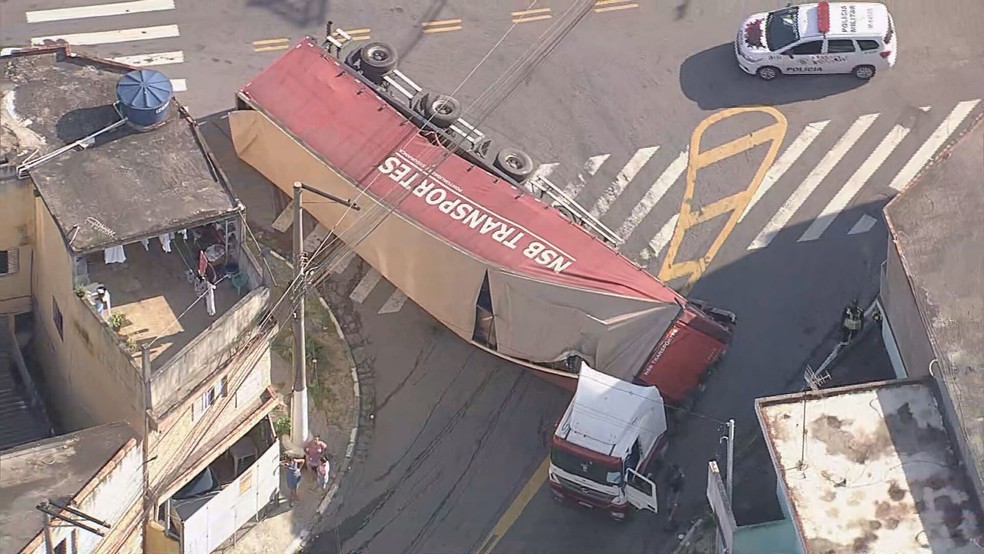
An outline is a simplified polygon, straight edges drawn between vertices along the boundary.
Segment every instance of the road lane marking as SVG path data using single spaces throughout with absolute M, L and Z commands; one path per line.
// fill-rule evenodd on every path
M 679 220 L 679 213 L 673 215 L 667 223 L 662 226 L 657 234 L 651 239 L 641 255 L 647 261 L 652 259 L 658 257 L 672 237 Z
M 30 11 L 26 13 L 27 23 L 38 23 L 98 17 L 121 15 L 158 11 L 171 10 L 175 8 L 174 0 L 134 0 L 136 1 L 52 9 Z
M 551 12 L 551 8 L 539 8 L 534 9 L 515 11 L 511 12 L 512 20 L 513 23 L 524 23 L 549 19 L 552 17 Z
M 187 89 L 187 84 L 186 79 L 170 79 L 171 84 L 173 92 L 177 93 L 178 92 L 185 92 Z
M 753 207 L 772 187 L 797 160 L 826 126 L 830 122 L 828 120 L 808 124 L 800 134 L 789 146 L 768 171 L 763 181 L 739 218 L 740 223 Z
M 615 11 L 638 8 L 640 4 L 634 3 L 619 3 L 621 0 L 601 0 L 595 3 L 596 7 L 592 10 L 597 13 L 601 13 Z M 617 5 L 610 5 L 615 4 Z
M 257 40 L 252 42 L 254 52 L 276 51 L 290 48 L 290 38 L 276 38 L 274 39 L 269 39 Z
M 31 38 L 31 44 L 37 46 L 42 46 L 49 42 L 55 42 L 62 40 L 71 45 L 95 45 L 178 37 L 180 33 L 177 25 L 163 25 L 158 26 L 74 34 L 54 35 Z
M 704 273 L 737 224 L 739 218 L 775 160 L 785 135 L 788 125 L 784 115 L 773 107 L 754 107 L 732 108 L 712 115 L 700 122 L 691 137 L 687 167 L 686 187 L 679 215 L 679 220 L 669 244 L 658 278 L 666 283 L 678 278 L 686 278 L 686 282 L 679 288 L 681 294 L 687 294 Z M 770 143 L 769 149 L 748 186 L 743 190 L 730 196 L 699 206 L 693 206 L 697 171 L 722 160 L 748 151 L 766 142 Z M 705 131 L 713 125 L 725 119 L 750 112 L 764 113 L 772 116 L 776 122 L 732 141 L 704 152 L 700 150 L 701 139 Z M 702 257 L 681 261 L 675 260 L 688 229 L 715 218 L 726 213 L 730 214 L 722 229 Z
M 357 303 L 362 303 L 381 280 L 383 276 L 376 270 L 371 267 L 363 277 L 350 295 L 350 299 Z
M 611 185 L 607 188 L 589 211 L 594 217 L 599 218 L 606 213 L 629 184 L 658 150 L 658 146 L 639 148 L 619 172 Z
M 934 132 L 910 159 L 889 185 L 894 190 L 901 191 L 933 156 L 948 138 L 960 125 L 965 118 L 970 114 L 981 100 L 977 99 L 958 103 L 955 107 Z
M 525 484 L 514 500 L 506 510 L 478 549 L 476 554 L 490 554 L 508 531 L 515 523 L 526 507 L 541 487 L 547 480 L 550 460 L 547 456 Z
M 371 28 L 360 28 L 356 29 L 346 30 L 344 32 L 349 35 L 352 41 L 361 41 L 370 39 Z
M 398 289 L 393 292 L 377 313 L 381 315 L 383 314 L 399 312 L 408 299 L 405 293 L 404 293 Z
M 618 235 L 627 239 L 667 191 L 679 178 L 683 174 L 687 167 L 688 152 L 684 151 L 673 161 L 654 183 L 639 202 L 633 209 L 618 231 Z
M 577 181 L 568 183 L 563 192 L 568 196 L 573 198 L 583 189 L 587 182 L 587 178 L 595 175 L 600 168 L 610 156 L 610 154 L 599 154 L 591 157 L 585 162 L 577 176 Z
M 845 209 L 871 177 L 909 133 L 909 129 L 897 123 L 870 155 L 847 181 L 813 221 L 797 242 L 805 242 L 819 239 L 829 226 L 837 215 Z
M 799 208 L 813 192 L 873 123 L 880 114 L 867 114 L 858 118 L 793 193 L 754 239 L 746 250 L 753 250 L 763 248 L 769 245 L 778 232 L 787 224 Z
M 864 233 L 872 229 L 877 222 L 876 219 L 864 214 L 851 229 L 848 234 L 852 235 Z
M 113 61 L 133 66 L 143 67 L 184 63 L 184 58 L 183 51 L 173 51 L 171 52 L 153 53 L 145 54 L 122 56 L 112 58 Z
M 461 19 L 448 19 L 444 20 L 435 20 L 421 23 L 421 26 L 424 27 L 423 33 L 437 33 L 455 31 L 463 29 L 461 25 L 462 21 Z

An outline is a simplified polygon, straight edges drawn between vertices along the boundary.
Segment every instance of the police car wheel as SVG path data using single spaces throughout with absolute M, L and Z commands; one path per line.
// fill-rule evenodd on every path
M 864 65 L 853 68 L 853 75 L 857 78 L 862 80 L 866 80 L 870 79 L 874 76 L 875 72 L 875 68 L 869 65 Z
M 756 72 L 757 76 L 761 79 L 766 81 L 770 81 L 775 79 L 779 75 L 779 71 L 775 68 L 770 66 L 765 66 L 760 68 Z

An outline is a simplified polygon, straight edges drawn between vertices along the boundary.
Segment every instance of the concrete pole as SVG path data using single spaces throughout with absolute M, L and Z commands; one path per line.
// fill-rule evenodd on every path
M 308 397 L 306 388 L 305 345 L 305 325 L 304 321 L 306 282 L 303 246 L 303 230 L 301 197 L 303 189 L 301 183 L 295 181 L 294 186 L 293 258 L 294 270 L 294 284 L 297 290 L 293 320 L 293 359 L 294 381 L 291 408 L 291 443 L 294 448 L 302 449 L 308 437 Z
M 729 419 L 728 423 L 727 456 L 727 479 L 726 483 L 727 487 L 727 493 L 729 502 L 733 502 L 733 487 L 734 453 L 734 419 Z

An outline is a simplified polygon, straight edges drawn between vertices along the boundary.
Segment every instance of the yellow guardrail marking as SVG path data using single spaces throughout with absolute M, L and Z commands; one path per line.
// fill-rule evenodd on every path
M 736 225 L 742 213 L 761 183 L 766 173 L 775 160 L 787 129 L 787 122 L 783 114 L 772 106 L 733 108 L 714 114 L 700 122 L 691 136 L 685 194 L 682 202 L 677 225 L 658 276 L 660 280 L 667 282 L 683 277 L 688 279 L 680 289 L 681 294 L 687 294 L 704 272 Z M 695 208 L 693 204 L 697 171 L 724 159 L 747 151 L 767 141 L 771 141 L 769 149 L 749 185 L 742 191 L 708 204 Z M 753 112 L 765 113 L 775 118 L 775 123 L 705 152 L 700 152 L 700 142 L 704 133 L 711 125 L 734 116 Z M 732 214 L 705 254 L 699 258 L 681 261 L 675 260 L 687 230 L 728 212 Z

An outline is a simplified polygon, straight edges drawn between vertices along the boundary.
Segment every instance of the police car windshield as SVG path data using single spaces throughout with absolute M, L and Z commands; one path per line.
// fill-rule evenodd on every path
M 766 35 L 767 45 L 770 51 L 777 51 L 791 44 L 799 39 L 798 8 L 794 6 L 789 8 L 772 12 L 767 16 L 766 25 Z

